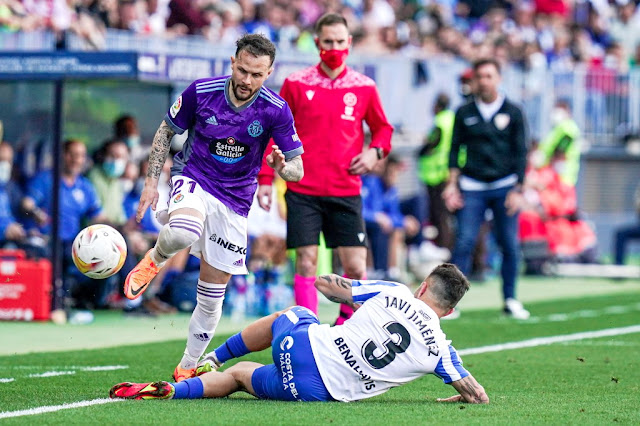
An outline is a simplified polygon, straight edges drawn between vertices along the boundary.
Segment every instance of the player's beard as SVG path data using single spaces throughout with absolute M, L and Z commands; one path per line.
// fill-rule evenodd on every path
M 250 89 L 248 95 L 242 95 L 239 90 L 240 86 L 237 84 L 232 80 L 231 83 L 232 88 L 235 98 L 239 101 L 246 101 L 248 100 L 255 94 L 256 90 L 252 91 Z M 241 87 L 249 89 L 248 88 L 244 86 Z

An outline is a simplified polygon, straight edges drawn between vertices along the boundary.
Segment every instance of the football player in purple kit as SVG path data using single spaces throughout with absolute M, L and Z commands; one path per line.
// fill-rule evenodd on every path
M 274 150 L 266 159 L 285 181 L 298 181 L 303 177 L 302 148 L 288 104 L 274 92 L 262 86 L 273 70 L 275 46 L 262 35 L 244 35 L 238 40 L 235 57 L 231 57 L 232 75 L 197 80 L 185 89 L 169 110 L 155 135 L 149 158 L 149 166 L 136 217 L 139 222 L 150 205 L 155 212 L 158 199 L 158 180 L 169 150 L 172 136 L 188 131 L 188 137 L 181 152 L 175 154 L 171 182 L 171 194 L 168 204 L 168 222 L 163 226 L 155 245 L 129 274 L 124 285 L 125 295 L 132 300 L 139 297 L 167 260 L 181 250 L 190 246 L 191 254 L 201 258 L 200 276 L 197 285 L 197 303 L 190 321 L 186 348 L 182 359 L 174 371 L 174 379 L 178 382 L 195 376 L 198 362 L 213 336 L 221 314 L 226 285 L 232 274 L 246 274 L 247 217 L 257 186 L 257 176 L 265 150 L 272 137 Z

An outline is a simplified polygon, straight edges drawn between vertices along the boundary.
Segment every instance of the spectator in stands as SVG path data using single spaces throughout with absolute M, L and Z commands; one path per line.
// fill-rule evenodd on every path
M 127 222 L 124 206 L 125 193 L 121 178 L 125 172 L 129 159 L 129 149 L 123 141 L 117 139 L 113 139 L 105 142 L 94 155 L 94 164 L 87 176 L 95 188 L 102 205 L 103 211 L 106 221 L 120 231 L 127 242 L 128 250 L 124 266 L 116 276 L 119 283 L 124 282 L 125 277 L 137 262 L 130 244 L 128 235 L 123 227 Z M 126 300 L 125 312 L 137 314 L 145 314 L 149 313 L 142 306 L 142 298 L 134 300 Z
M 571 186 L 576 186 L 579 171 L 581 150 L 580 145 L 580 131 L 577 124 L 572 117 L 570 103 L 566 100 L 558 100 L 555 104 L 550 117 L 553 127 L 547 136 L 542 140 L 533 156 L 532 160 L 537 168 L 550 164 L 552 158 L 556 158 L 554 166 L 560 175 L 563 182 Z
M 414 216 L 404 216 L 401 212 L 397 186 L 397 181 L 404 165 L 397 156 L 389 155 L 385 162 L 381 162 L 376 165 L 373 172 L 362 177 L 362 214 L 365 221 L 367 233 L 370 242 L 374 271 L 374 278 L 389 278 L 396 279 L 400 278 L 400 272 L 393 255 L 399 250 L 396 246 L 404 242 L 404 236 L 413 237 L 421 230 L 419 221 Z
M 638 185 L 635 192 L 635 206 L 638 217 L 635 224 L 620 228 L 616 231 L 615 238 L 615 248 L 614 246 L 615 264 L 622 265 L 625 261 L 626 249 L 629 242 L 635 240 L 640 240 L 640 185 Z
M 5 32 L 29 31 L 35 23 L 34 17 L 28 15 L 22 3 L 18 0 L 5 0 L 0 3 L 0 31 Z
M 118 0 L 118 15 L 119 19 L 116 29 L 131 31 L 137 33 L 142 32 L 143 28 L 142 27 L 143 23 L 141 19 L 139 3 L 144 3 L 137 0 Z
M 567 0 L 535 0 L 534 3 L 536 12 L 541 14 L 552 15 L 566 16 L 570 10 L 569 5 Z
M 457 211 L 458 228 L 452 261 L 466 273 L 470 271 L 472 253 L 480 226 L 484 220 L 485 212 L 488 208 L 493 212 L 495 234 L 503 255 L 501 273 L 503 282 L 504 314 L 520 319 L 528 319 L 529 313 L 515 297 L 515 290 L 518 271 L 517 214 L 522 203 L 521 186 L 523 182 L 526 164 L 525 121 L 521 110 L 498 91 L 501 77 L 498 63 L 493 59 L 484 59 L 474 63 L 474 75 L 476 82 L 476 96 L 474 101 L 459 108 L 455 118 L 449 162 L 449 181 L 443 193 L 447 207 L 452 211 Z M 467 147 L 467 158 L 464 167 L 459 167 L 459 155 L 462 144 Z
M 463 99 L 463 103 L 465 103 L 473 101 L 474 94 L 475 90 L 475 85 L 473 77 L 473 69 L 469 68 L 463 71 L 459 78 L 459 93 Z
M 166 22 L 169 15 L 169 9 L 168 5 L 170 0 L 147 0 L 143 3 L 146 5 L 144 16 L 141 19 L 141 32 L 145 34 L 152 34 L 158 36 L 168 35 L 166 29 Z
M 40 257 L 44 256 L 45 252 L 42 244 L 35 246 L 29 242 L 29 236 L 23 224 L 18 218 L 21 216 L 20 200 L 22 199 L 22 192 L 19 186 L 12 180 L 13 168 L 14 150 L 10 143 L 4 141 L 0 143 L 0 248 L 16 248 L 26 250 L 29 255 Z
M 94 186 L 100 199 L 105 216 L 110 223 L 119 226 L 124 225 L 127 220 L 124 210 L 123 204 L 125 195 L 121 183 L 119 179 L 125 172 L 130 155 L 127 145 L 122 141 L 118 139 L 113 139 L 105 142 L 94 155 L 94 165 L 88 173 L 88 177 Z
M 271 40 L 273 40 L 273 30 L 266 13 L 267 6 L 265 2 L 255 2 L 252 0 L 241 0 L 237 3 L 242 7 L 242 22 L 245 32 L 263 34 Z
M 200 2 L 189 0 L 171 0 L 169 4 L 169 9 L 170 13 L 165 26 L 173 33 L 178 34 L 188 34 L 192 35 L 196 34 L 201 35 L 202 31 L 209 23 L 205 18 L 203 11 L 200 7 Z
M 578 211 L 576 191 L 574 186 L 563 181 L 561 173 L 564 169 L 565 157 L 564 152 L 557 150 L 548 163 L 536 166 L 532 160 L 536 157 L 530 155 L 530 164 L 526 174 L 523 192 L 526 201 L 519 216 L 519 234 L 527 273 L 541 273 L 543 264 L 549 260 L 570 262 L 593 263 L 596 259 L 596 236 L 591 228 L 580 216 Z
M 59 191 L 59 229 L 63 252 L 63 282 L 65 293 L 76 301 L 78 307 L 86 308 L 90 305 L 96 306 L 96 293 L 100 293 L 99 286 L 94 284 L 94 280 L 86 277 L 78 272 L 74 266 L 71 256 L 71 247 L 74 239 L 80 230 L 90 223 L 101 223 L 106 219 L 102 213 L 100 201 L 92 184 L 82 174 L 85 170 L 87 159 L 87 153 L 86 146 L 80 140 L 73 139 L 64 141 L 62 174 Z M 33 218 L 38 231 L 49 238 L 51 233 L 51 226 L 53 179 L 52 170 L 46 170 L 38 174 L 28 182 L 26 195 L 22 200 L 22 207 L 27 214 Z
M 234 45 L 235 41 L 244 34 L 244 29 L 241 24 L 242 16 L 242 10 L 240 5 L 235 2 L 222 2 L 217 5 L 211 4 L 203 9 L 204 17 L 208 25 L 202 29 L 203 34 L 212 42 L 218 45 L 226 46 L 230 46 Z
M 76 139 L 71 139 L 64 142 L 63 151 L 63 162 L 60 192 L 60 229 L 62 242 L 68 245 L 69 251 L 65 245 L 64 253 L 70 253 L 71 243 L 79 231 L 83 228 L 87 221 L 99 222 L 107 219 L 102 214 L 101 203 L 93 186 L 89 180 L 82 176 L 87 162 L 87 153 L 85 144 Z M 31 215 L 39 226 L 39 230 L 44 234 L 48 235 L 51 231 L 51 222 L 52 200 L 51 196 L 53 183 L 52 170 L 46 170 L 38 174 L 28 182 L 26 195 L 22 201 L 22 207 L 27 214 Z
M 617 16 L 613 18 L 609 29 L 612 39 L 620 43 L 623 49 L 624 60 L 627 60 L 632 57 L 637 44 L 640 43 L 640 15 L 636 14 L 637 6 L 635 1 L 628 0 L 625 4 L 620 4 L 617 9 Z
M 114 138 L 125 142 L 130 152 L 131 161 L 136 163 L 142 160 L 146 156 L 145 147 L 142 146 L 142 140 L 137 121 L 132 115 L 124 114 L 117 118 L 114 123 Z

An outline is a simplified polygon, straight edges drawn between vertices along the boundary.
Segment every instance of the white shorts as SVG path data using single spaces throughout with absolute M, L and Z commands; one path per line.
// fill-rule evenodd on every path
M 204 216 L 204 229 L 200 239 L 191 246 L 190 254 L 200 258 L 215 268 L 233 275 L 243 275 L 248 273 L 246 266 L 247 239 L 247 218 L 239 215 L 203 189 L 197 182 L 190 178 L 183 176 L 174 176 L 171 180 L 171 193 L 168 204 L 168 213 L 170 214 L 177 209 L 190 208 L 200 211 Z

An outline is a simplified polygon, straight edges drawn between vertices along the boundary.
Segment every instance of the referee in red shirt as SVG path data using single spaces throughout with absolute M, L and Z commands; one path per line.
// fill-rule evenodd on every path
M 345 61 L 352 43 L 345 18 L 340 15 L 331 13 L 323 16 L 316 22 L 316 44 L 320 52 L 320 64 L 291 74 L 284 82 L 280 94 L 289 104 L 305 151 L 301 156 L 306 169 L 303 179 L 297 183 L 289 182 L 285 198 L 287 205 L 287 247 L 296 249 L 296 262 L 294 288 L 296 303 L 317 312 L 318 302 L 314 281 L 317 270 L 319 235 L 322 230 L 328 247 L 336 248 L 346 276 L 353 279 L 364 279 L 366 272 L 367 240 L 361 212 L 361 175 L 370 171 L 376 163 L 390 153 L 393 128 L 385 116 L 374 81 L 346 66 Z M 258 198 L 261 206 L 268 210 L 270 206 L 273 170 L 264 163 L 259 176 Z M 368 148 L 364 150 L 363 120 L 369 126 L 373 139 Z M 352 310 L 348 305 L 341 305 L 338 325 L 351 316 Z

